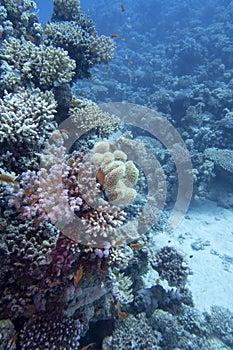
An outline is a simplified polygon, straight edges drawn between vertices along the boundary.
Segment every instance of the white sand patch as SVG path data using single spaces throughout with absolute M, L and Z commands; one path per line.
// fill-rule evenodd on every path
M 195 305 L 200 311 L 209 311 L 212 304 L 229 308 L 233 313 L 233 211 L 218 206 L 215 202 L 208 200 L 202 201 L 198 200 L 194 200 L 185 218 L 179 226 L 170 235 L 160 234 L 154 237 L 155 244 L 158 249 L 166 245 L 175 247 L 179 252 L 184 254 L 186 260 L 191 268 L 192 274 L 188 276 L 187 286 L 192 292 Z

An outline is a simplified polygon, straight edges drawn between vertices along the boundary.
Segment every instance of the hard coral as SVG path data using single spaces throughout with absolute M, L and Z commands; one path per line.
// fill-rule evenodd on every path
M 94 130 L 98 134 L 104 137 L 111 135 L 112 133 L 120 128 L 120 119 L 115 116 L 103 111 L 97 104 L 89 100 L 79 100 L 77 106 L 72 107 L 69 111 L 71 120 L 72 120 L 77 128 L 77 136 L 79 137 L 83 134 Z
M 29 41 L 24 41 L 12 37 L 3 42 L 0 52 L 1 62 L 7 64 L 15 69 L 12 72 L 18 80 L 19 85 L 34 87 L 39 87 L 43 89 L 49 89 L 71 81 L 74 75 L 75 61 L 70 58 L 65 50 L 61 48 L 57 48 L 50 46 L 41 45 L 37 46 L 33 43 Z M 3 82 L 7 89 L 8 85 L 7 76 L 3 77 Z
M 34 317 L 30 319 L 25 323 L 23 328 L 19 335 L 21 348 L 23 350 L 34 350 L 39 349 L 56 350 L 60 349 L 73 350 L 78 348 L 82 327 L 81 323 L 77 320 L 70 318 L 66 318 L 61 316 L 49 319 L 41 316 L 39 317 Z

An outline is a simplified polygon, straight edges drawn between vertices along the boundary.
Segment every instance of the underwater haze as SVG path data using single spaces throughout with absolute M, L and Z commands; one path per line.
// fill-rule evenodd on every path
M 227 0 L 136 0 L 100 0 L 96 1 L 62 0 L 1 0 L 0 5 L 0 274 L 0 349 L 17 350 L 49 349 L 53 350 L 233 350 L 233 81 L 233 1 Z

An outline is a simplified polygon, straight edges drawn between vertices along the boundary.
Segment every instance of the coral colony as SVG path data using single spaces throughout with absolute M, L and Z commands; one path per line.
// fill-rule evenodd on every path
M 118 235 L 119 229 L 139 215 L 143 215 L 143 204 L 146 200 L 147 186 L 144 174 L 117 143 L 119 133 L 130 142 L 132 134 L 124 130 L 118 117 L 103 111 L 91 99 L 75 97 L 70 85 L 83 77 L 91 77 L 90 68 L 113 59 L 115 44 L 113 38 L 98 34 L 90 18 L 85 15 L 78 0 L 53 0 L 54 8 L 51 21 L 43 27 L 38 20 L 35 1 L 2 0 L 0 4 L 0 67 L 1 71 L 0 98 L 0 232 L 1 236 L 0 247 L 1 268 L 0 273 L 0 349 L 46 349 L 50 350 L 103 349 L 209 349 L 208 337 L 218 328 L 218 337 L 228 346 L 232 346 L 232 337 L 226 336 L 227 322 L 221 324 L 219 328 L 216 318 L 221 316 L 215 309 L 212 315 L 200 316 L 194 309 L 191 295 L 186 286 L 186 278 L 190 271 L 182 255 L 170 246 L 159 250 L 151 245 L 146 233 L 137 241 L 131 238 L 137 236 L 136 231 L 130 232 L 122 237 Z M 232 156 L 232 151 L 220 151 L 210 147 L 205 153 L 208 169 L 217 164 L 227 170 L 233 166 L 223 159 Z M 71 131 L 58 127 L 68 117 L 75 128 L 82 131 L 82 138 L 74 143 L 68 153 L 65 145 Z M 143 278 L 151 271 L 158 274 L 151 287 L 145 287 Z M 72 223 L 75 218 L 80 224 L 79 230 L 74 230 Z M 127 9 L 122 2 L 119 9 L 120 13 L 127 13 Z M 164 229 L 162 220 L 153 231 Z M 164 287 L 161 281 L 167 281 L 168 287 Z

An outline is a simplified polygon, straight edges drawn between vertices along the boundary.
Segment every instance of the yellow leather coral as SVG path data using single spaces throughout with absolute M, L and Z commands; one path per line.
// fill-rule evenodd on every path
M 119 150 L 112 150 L 112 145 L 107 142 L 101 142 L 95 145 L 92 158 L 92 162 L 96 165 L 97 171 L 97 179 L 102 186 L 103 189 L 107 192 L 109 201 L 113 204 L 118 205 L 126 205 L 132 202 L 135 198 L 137 193 L 135 189 L 132 188 L 137 182 L 139 172 L 138 170 L 132 161 L 127 161 L 127 155 L 123 151 Z

